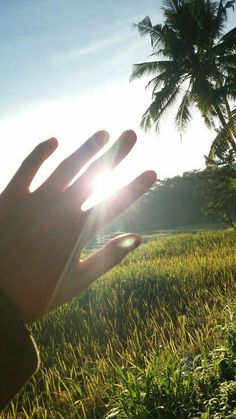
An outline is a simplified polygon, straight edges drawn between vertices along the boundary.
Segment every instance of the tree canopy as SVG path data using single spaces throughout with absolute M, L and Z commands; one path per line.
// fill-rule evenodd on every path
M 236 109 L 232 102 L 236 97 L 236 86 L 235 82 L 236 66 L 236 27 L 227 32 L 225 30 L 229 10 L 234 8 L 236 0 L 225 1 L 197 0 L 164 0 L 163 5 L 164 23 L 153 25 L 150 17 L 146 17 L 136 25 L 141 36 L 149 36 L 153 52 L 151 60 L 134 65 L 131 77 L 132 80 L 146 76 L 151 77 L 146 87 L 152 88 L 152 102 L 143 115 L 141 125 L 146 130 L 154 125 L 158 129 L 159 123 L 162 116 L 177 99 L 179 104 L 175 119 L 176 126 L 182 132 L 192 117 L 192 105 L 198 108 L 207 126 L 216 130 L 216 138 L 210 151 L 210 158 L 214 158 L 216 145 L 221 142 L 227 142 L 236 154 Z
M 187 226 L 201 225 L 214 223 L 219 221 L 224 223 L 230 225 L 232 220 L 236 220 L 236 197 L 235 190 L 236 166 L 231 165 L 221 168 L 215 167 L 213 170 L 207 169 L 200 171 L 185 172 L 182 176 L 177 176 L 160 181 L 147 194 L 113 222 L 105 232 L 108 233 L 118 231 L 128 231 L 133 230 L 139 232 L 143 232 L 161 230 L 170 230 Z

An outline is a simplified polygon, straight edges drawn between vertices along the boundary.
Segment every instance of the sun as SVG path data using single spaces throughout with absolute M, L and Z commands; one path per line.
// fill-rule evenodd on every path
M 82 208 L 84 211 L 94 206 L 100 202 L 103 201 L 115 193 L 119 188 L 119 179 L 115 177 L 113 173 L 112 172 L 108 170 L 104 170 L 104 171 L 98 173 L 92 181 L 92 193 L 90 196 L 83 205 Z
M 111 171 L 105 170 L 96 175 L 96 176 L 92 182 L 93 190 L 93 194 L 100 200 L 98 201 L 105 199 L 113 193 L 114 187 L 114 183 Z

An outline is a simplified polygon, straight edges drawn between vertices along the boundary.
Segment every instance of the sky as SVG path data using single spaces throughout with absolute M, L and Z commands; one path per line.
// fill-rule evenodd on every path
M 124 184 L 143 171 L 151 169 L 156 170 L 159 179 L 181 174 L 185 171 L 202 168 L 214 134 L 206 129 L 199 115 L 194 115 L 193 121 L 181 140 L 173 124 L 174 110 L 169 112 L 163 120 L 158 134 L 153 130 L 146 134 L 139 127 L 141 117 L 150 102 L 151 92 L 144 89 L 145 81 L 128 82 L 133 64 L 144 61 L 152 53 L 149 38 L 141 38 L 132 23 L 137 23 L 148 14 L 155 23 L 160 23 L 162 18 L 160 1 L 156 0 L 19 0 L 2 0 L 0 7 L 0 52 L 1 72 L 0 95 L 0 139 L 1 143 L 0 164 L 1 169 L 0 190 L 5 186 L 23 159 L 37 143 L 51 136 L 56 136 L 59 141 L 59 148 L 42 168 L 34 181 L 33 188 L 40 184 L 64 157 L 69 154 L 85 141 L 95 130 L 106 129 L 111 133 L 111 144 L 123 130 L 133 129 L 137 132 L 138 140 L 136 147 L 117 172 Z M 235 26 L 235 13 L 230 16 L 229 26 Z

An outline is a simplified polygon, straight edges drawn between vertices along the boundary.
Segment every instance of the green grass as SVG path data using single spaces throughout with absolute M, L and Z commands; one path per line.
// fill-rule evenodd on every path
M 130 418 L 203 418 L 236 418 L 236 271 L 236 234 L 229 230 L 162 237 L 141 246 L 120 265 L 104 276 L 81 296 L 35 325 L 32 331 L 40 349 L 42 362 L 41 368 L 1 417 L 4 418 Z

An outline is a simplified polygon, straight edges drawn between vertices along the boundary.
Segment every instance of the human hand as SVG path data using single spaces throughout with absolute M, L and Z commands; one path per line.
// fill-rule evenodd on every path
M 136 134 L 132 131 L 125 131 L 114 145 L 101 157 L 91 164 L 71 186 L 70 183 L 77 174 L 96 154 L 108 141 L 108 134 L 104 131 L 98 131 L 84 145 L 63 161 L 41 186 L 32 193 L 28 189 L 41 164 L 53 153 L 57 146 L 57 140 L 53 138 L 39 144 L 25 160 L 7 187 L 0 196 L 0 289 L 13 304 L 24 322 L 31 322 L 41 317 L 48 312 L 79 294 L 97 278 L 122 260 L 131 250 L 141 243 L 141 237 L 132 233 L 112 239 L 104 248 L 82 261 L 78 258 L 83 248 L 98 230 L 131 205 L 135 200 L 148 191 L 156 179 L 155 173 L 151 171 L 142 174 L 107 200 L 83 212 L 81 207 L 92 191 L 92 179 L 108 161 L 111 168 L 117 165 L 129 152 L 136 142 Z

